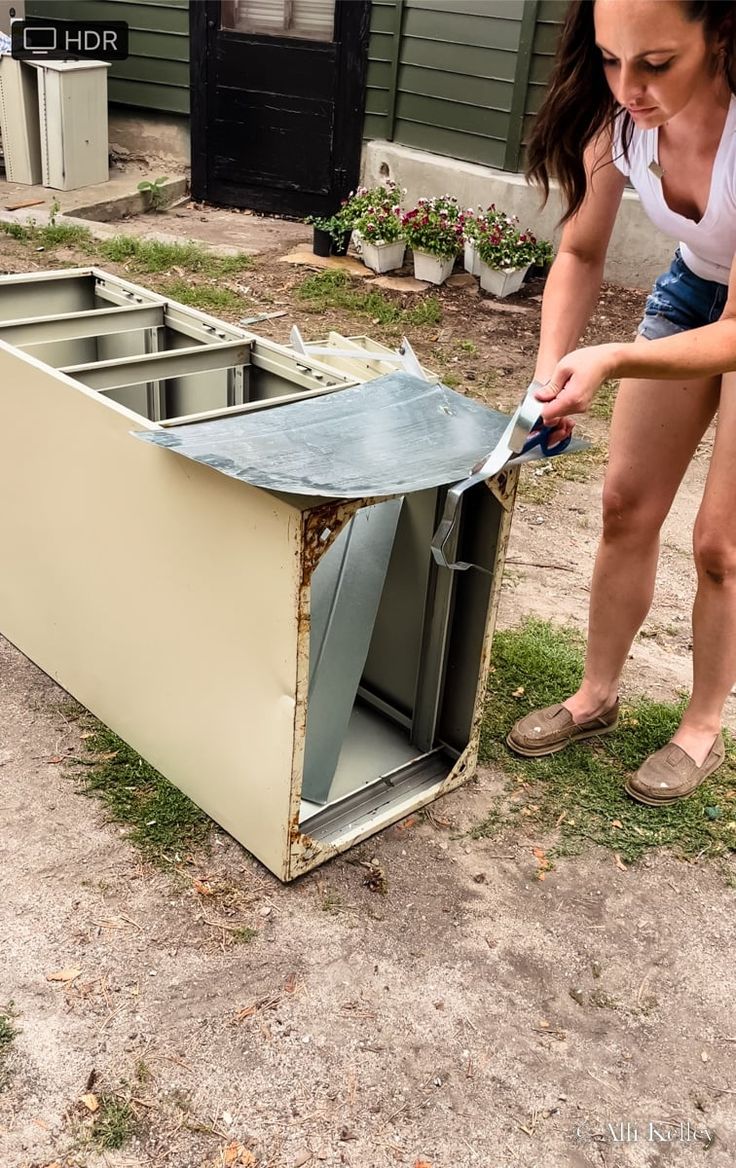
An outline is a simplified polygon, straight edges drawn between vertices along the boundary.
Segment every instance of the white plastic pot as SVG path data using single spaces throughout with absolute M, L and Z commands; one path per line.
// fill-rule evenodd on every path
M 406 244 L 402 241 L 387 243 L 374 243 L 362 238 L 361 249 L 361 259 L 366 266 L 377 273 L 383 273 L 393 270 L 403 265 Z
M 506 297 L 518 291 L 521 287 L 529 265 L 515 269 L 505 269 L 491 268 L 485 263 L 481 261 L 480 266 L 480 284 L 483 289 L 500 298 Z
M 479 276 L 481 263 L 475 241 L 471 239 L 465 241 L 464 248 L 464 266 L 465 270 L 475 276 Z
M 455 256 L 444 258 L 415 250 L 413 254 L 414 264 L 414 274 L 416 279 L 440 285 L 445 282 L 452 272 L 455 262 Z

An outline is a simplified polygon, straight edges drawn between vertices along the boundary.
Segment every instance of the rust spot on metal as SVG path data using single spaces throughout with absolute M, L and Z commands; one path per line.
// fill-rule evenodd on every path
M 357 502 L 328 502 L 311 510 L 306 514 L 303 527 L 302 585 L 308 584 L 312 574 L 321 558 L 337 537 L 344 526 L 358 508 Z
M 518 466 L 507 470 L 503 470 L 491 479 L 487 480 L 487 485 L 493 495 L 506 510 L 510 510 L 513 506 L 518 480 Z
M 442 782 L 434 798 L 439 798 L 453 789 L 469 780 L 473 775 L 475 768 L 475 759 L 472 757 L 467 757 L 469 748 L 472 751 L 472 743 L 463 753 L 454 767 Z
M 298 816 L 295 816 L 290 823 L 289 835 L 292 845 L 296 845 L 306 848 L 315 848 L 319 847 L 316 841 L 301 831 L 298 820 Z
M 313 571 L 326 551 L 332 544 L 348 521 L 360 510 L 373 504 L 386 501 L 385 497 L 367 497 L 358 499 L 338 501 L 330 501 L 309 510 L 304 516 L 302 534 L 303 547 L 302 562 L 302 586 L 309 584 Z

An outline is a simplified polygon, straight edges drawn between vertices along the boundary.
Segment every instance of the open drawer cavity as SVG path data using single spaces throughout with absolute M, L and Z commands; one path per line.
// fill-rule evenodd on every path
M 150 421 L 169 422 L 214 415 L 235 408 L 257 407 L 272 401 L 354 384 L 355 379 L 299 356 L 282 347 L 118 279 L 92 270 L 83 272 L 20 277 L 0 288 L 0 339 Z

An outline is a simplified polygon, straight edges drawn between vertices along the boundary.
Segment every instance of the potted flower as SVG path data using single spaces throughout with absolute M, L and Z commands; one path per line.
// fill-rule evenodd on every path
M 466 271 L 476 276 L 480 276 L 480 259 L 477 249 L 477 242 L 480 235 L 485 231 L 490 213 L 495 213 L 495 205 L 491 205 L 487 212 L 480 208 L 476 211 L 469 208 L 464 212 L 464 267 Z
M 464 214 L 453 196 L 446 195 L 435 198 L 419 199 L 416 207 L 402 215 L 402 235 L 414 252 L 414 272 L 415 278 L 441 285 L 451 273 L 456 259 L 463 245 Z
M 345 230 L 353 232 L 353 243 L 359 251 L 362 238 L 359 230 L 356 225 L 358 220 L 371 210 L 389 210 L 400 203 L 402 193 L 396 183 L 388 178 L 384 184 L 370 188 L 361 185 L 344 200 L 338 213 Z
M 499 297 L 505 297 L 519 290 L 528 269 L 532 262 L 536 240 L 531 232 L 519 232 L 515 219 L 509 216 L 498 215 L 488 219 L 484 229 L 477 238 L 477 249 L 481 261 L 480 282 L 483 289 Z
M 537 240 L 534 246 L 532 262 L 527 274 L 528 278 L 533 278 L 544 277 L 548 274 L 554 259 L 554 251 L 551 242 L 544 240 Z
M 321 256 L 327 256 L 331 254 L 346 255 L 350 232 L 346 229 L 339 213 L 328 217 L 308 216 L 305 221 L 313 227 L 313 254 Z
M 398 204 L 388 207 L 380 205 L 376 207 L 370 207 L 353 223 L 353 230 L 358 232 L 361 242 L 361 258 L 367 267 L 378 273 L 386 272 L 402 266 L 406 246 L 401 234 L 402 229 L 400 208 Z

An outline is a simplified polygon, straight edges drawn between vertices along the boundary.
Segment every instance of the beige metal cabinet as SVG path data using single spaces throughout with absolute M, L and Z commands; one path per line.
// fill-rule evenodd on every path
M 84 60 L 66 61 L 48 61 L 28 62 L 37 71 L 40 142 L 43 186 L 60 190 L 71 190 L 107 181 L 109 177 L 108 160 L 107 77 L 108 63 Z
M 268 489 L 245 480 L 248 459 L 181 456 L 193 435 L 263 434 L 278 443 L 298 411 L 362 410 L 360 440 L 374 425 L 369 404 L 394 383 L 369 379 L 358 350 L 343 370 L 201 314 L 95 269 L 0 277 L 0 541 L 9 570 L 0 574 L 0 631 L 146 758 L 284 881 L 293 878 L 453 788 L 473 774 L 494 617 L 517 474 L 514 468 L 472 493 L 465 519 L 463 550 L 484 570 L 454 573 L 433 563 L 429 545 L 447 492 L 443 484 L 365 497 L 299 493 L 287 484 Z M 443 388 L 424 383 L 429 400 Z
M 0 131 L 2 138 L 6 176 L 9 182 L 31 185 L 41 183 L 42 175 L 38 95 L 35 71 L 28 65 L 15 59 L 8 54 L 2 54 L 0 58 Z

